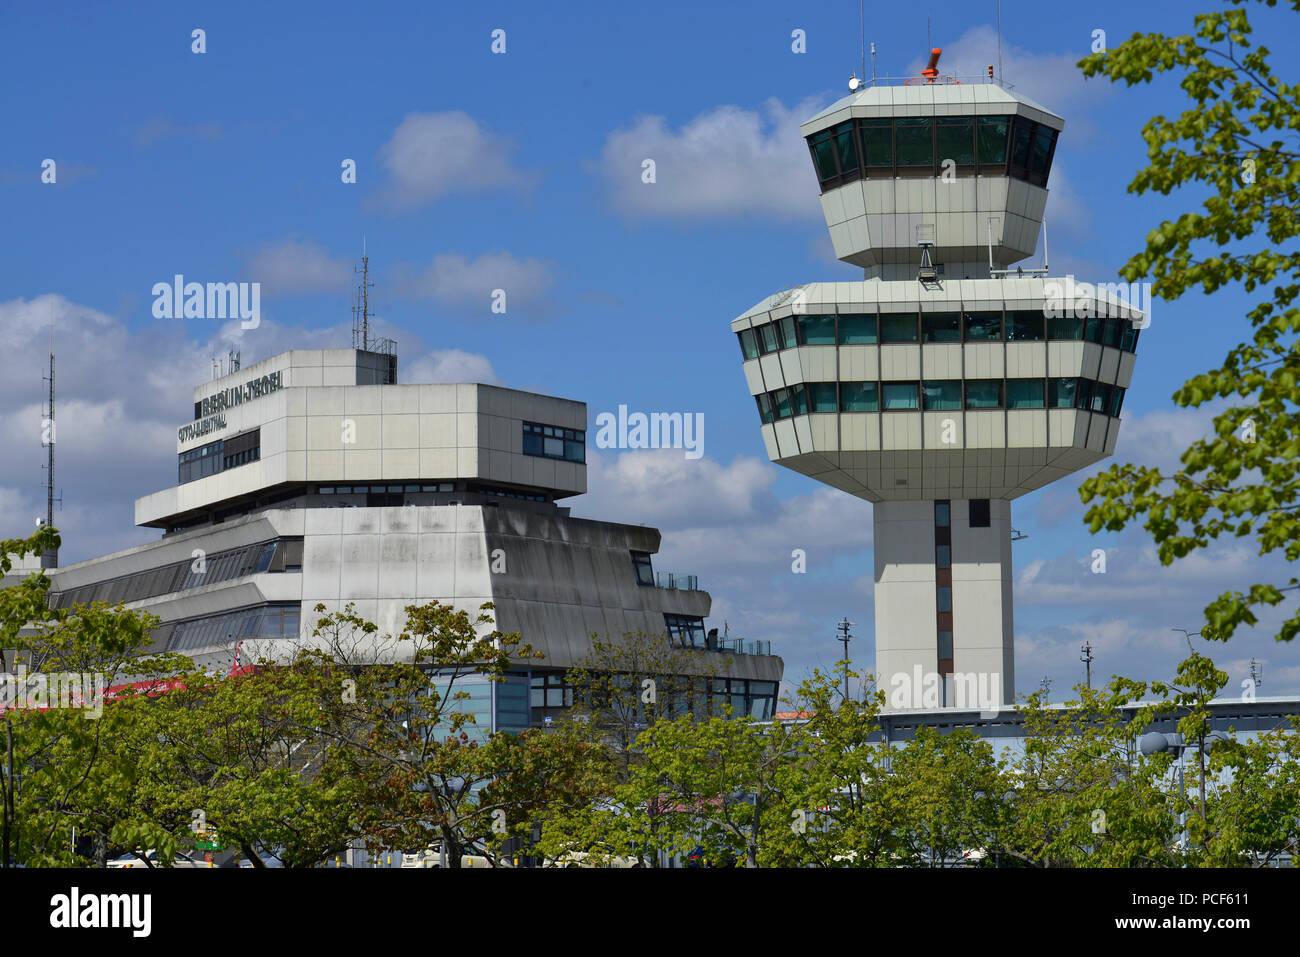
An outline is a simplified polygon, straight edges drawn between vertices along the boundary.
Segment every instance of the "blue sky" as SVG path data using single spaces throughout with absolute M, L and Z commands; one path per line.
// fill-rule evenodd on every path
M 138 4 L 0 13 L 0 217 L 9 240 L 0 281 L 0 329 L 8 346 L 0 360 L 0 536 L 25 534 L 43 508 L 39 412 L 48 317 L 53 307 L 60 374 L 59 456 L 67 562 L 153 538 L 132 526 L 132 499 L 170 483 L 175 426 L 188 419 L 191 386 L 207 377 L 209 357 L 237 344 L 248 363 L 290 347 L 348 346 L 353 265 L 366 236 L 381 331 L 399 340 L 400 379 L 483 380 L 584 400 L 591 416 L 618 408 L 704 413 L 706 454 L 590 451 L 589 495 L 571 502 L 577 515 L 660 526 L 666 538 L 656 568 L 697 573 L 714 598 L 713 624 L 772 642 L 794 680 L 835 660 L 834 622 L 855 621 L 854 661 L 870 667 L 872 619 L 871 507 L 767 462 L 729 321 L 768 294 L 800 282 L 860 278 L 832 255 L 798 123 L 842 95 L 860 56 L 855 4 L 484 4 L 462 9 L 414 3 L 328 4 Z M 1072 478 L 1013 503 L 1017 581 L 1017 688 L 1026 692 L 1050 676 L 1057 696 L 1082 676 L 1078 645 L 1093 642 L 1098 673 L 1167 678 L 1187 646 L 1171 627 L 1197 628 L 1208 596 L 1283 573 L 1242 540 L 1161 569 L 1143 533 L 1089 537 Z M 1139 130 L 1151 115 L 1184 108 L 1173 81 L 1130 89 L 1082 79 L 1075 66 L 1101 28 L 1112 46 L 1136 31 L 1189 32 L 1194 3 L 1101 3 L 1053 6 L 1006 0 L 1002 13 L 1005 81 L 1065 117 L 1047 206 L 1053 273 L 1105 282 L 1159 222 L 1191 207 L 1194 196 L 1131 197 L 1125 187 L 1146 157 Z M 1244 335 L 1249 298 L 1233 290 L 1156 304 L 1141 346 L 1116 459 L 1169 464 L 1209 424 L 1208 412 L 1177 410 L 1168 397 L 1189 374 L 1211 366 Z M 996 59 L 995 3 L 938 2 L 867 9 L 879 74 L 911 75 L 925 59 L 927 23 L 947 69 L 978 73 Z M 179 272 L 194 281 L 261 281 L 263 324 L 254 331 L 210 320 L 154 320 L 150 288 Z M 1271 641 L 1272 614 L 1258 631 L 1209 650 L 1238 687 L 1252 655 L 1265 662 L 1263 694 L 1300 693 L 1300 650 Z M 1250 10 L 1280 66 L 1296 53 L 1295 15 Z M 1095 547 L 1108 549 L 1107 575 L 1088 571 Z M 490 312 L 490 289 L 507 289 L 507 314 Z M 808 551 L 808 574 L 790 574 L 793 548 Z M 641 159 L 656 159 L 657 183 L 641 183 Z M 57 160 L 57 183 L 39 182 L 44 158 Z M 356 160 L 357 184 L 341 183 L 343 160 Z M 491 53 L 492 30 L 506 30 L 506 53 Z M 806 31 L 807 53 L 791 52 L 792 30 Z M 191 52 L 193 29 L 206 31 L 206 53 Z

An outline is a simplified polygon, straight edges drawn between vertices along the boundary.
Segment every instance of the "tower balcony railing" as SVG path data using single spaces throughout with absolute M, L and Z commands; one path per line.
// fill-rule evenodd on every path
M 749 640 L 742 638 L 719 637 L 714 633 L 700 638 L 694 636 L 678 635 L 672 636 L 672 643 L 681 648 L 738 655 L 771 655 L 771 640 Z
M 655 583 L 657 587 L 666 589 L 689 590 L 693 591 L 698 590 L 698 576 L 694 574 L 668 573 L 657 573 L 655 577 Z

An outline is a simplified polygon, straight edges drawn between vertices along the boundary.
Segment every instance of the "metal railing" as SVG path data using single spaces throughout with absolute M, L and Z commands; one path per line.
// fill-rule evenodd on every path
M 667 573 L 660 573 L 655 574 L 656 586 L 660 588 L 684 590 L 698 590 L 698 576 L 693 574 Z

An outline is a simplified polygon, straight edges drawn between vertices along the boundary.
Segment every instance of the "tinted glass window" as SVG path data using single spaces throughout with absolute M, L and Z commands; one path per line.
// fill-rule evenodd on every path
M 1044 408 L 1045 379 L 1011 379 L 1006 382 L 1007 390 L 1007 408 L 1014 409 Z
M 813 137 L 811 147 L 817 173 L 819 180 L 824 181 L 837 175 L 834 152 L 834 145 L 829 131 L 825 131 Z
M 975 121 L 974 117 L 951 118 L 937 118 L 936 136 L 937 140 L 937 157 L 941 166 L 945 160 L 951 159 L 960 167 L 973 165 L 975 161 L 975 150 L 974 139 Z
M 834 136 L 839 167 L 841 174 L 859 169 L 858 156 L 853 134 L 853 122 L 849 121 L 835 127 Z
M 904 314 L 885 314 L 880 317 L 880 324 L 881 342 L 886 343 L 897 343 L 916 342 L 918 337 L 917 326 L 917 316 L 913 312 Z
M 748 329 L 742 331 L 739 335 L 742 351 L 745 359 L 755 359 L 758 355 L 758 349 L 754 333 L 752 329 Z
M 781 348 L 793 348 L 796 344 L 795 326 L 793 317 L 786 317 L 779 321 L 778 328 Z
M 929 411 L 956 410 L 961 408 L 962 384 L 960 380 L 933 380 L 924 382 L 922 388 L 924 409 Z
M 952 632 L 945 630 L 938 632 L 938 657 L 942 659 L 948 659 L 953 657 L 953 647 Z
M 1092 316 L 1087 319 L 1085 331 L 1085 337 L 1087 341 L 1100 344 L 1103 340 L 1105 320 L 1097 316 Z
M 1044 126 L 1039 126 L 1036 136 L 1034 137 L 1030 168 L 1030 172 L 1045 179 L 1049 168 L 1053 143 L 1056 134 L 1054 130 Z
M 844 344 L 868 344 L 877 342 L 876 315 L 848 314 L 839 316 L 839 343 Z
M 879 411 L 878 387 L 876 382 L 842 382 L 840 386 L 840 392 L 841 410 L 845 412 L 872 412 Z
M 1047 322 L 1048 338 L 1054 340 L 1079 340 L 1083 338 L 1084 320 L 1080 317 L 1048 317 Z
M 809 345 L 835 345 L 835 316 L 802 316 L 797 319 L 802 343 Z
M 773 396 L 777 418 L 789 417 L 792 413 L 792 407 L 789 393 L 787 389 L 776 390 Z
M 866 120 L 861 123 L 861 134 L 865 163 L 866 167 L 891 167 L 893 163 L 892 131 L 890 120 Z
M 778 346 L 776 335 L 776 329 L 774 324 L 770 323 L 760 327 L 759 331 L 761 338 L 761 346 L 763 353 L 777 352 Z
M 1002 380 L 971 380 L 966 382 L 966 408 L 971 409 L 998 408 L 1002 407 Z
M 1010 116 L 983 116 L 978 118 L 978 163 L 983 164 L 1004 164 L 1006 160 Z
M 1022 176 L 1027 172 L 1036 124 L 1021 117 L 1017 117 L 1015 121 L 1011 155 L 1011 167 L 1014 172 L 1019 171 Z
M 941 314 L 923 314 L 922 321 L 923 342 L 960 342 L 960 316 L 955 313 L 943 313 Z
M 1008 313 L 1006 325 L 1006 338 L 1010 341 L 1041 340 L 1044 336 L 1044 314 L 1040 311 L 1013 311 Z
M 837 383 L 812 383 L 807 385 L 810 408 L 812 412 L 837 412 Z
M 940 586 L 937 590 L 937 608 L 939 612 L 950 612 L 952 609 L 952 589 L 948 586 Z
M 1076 378 L 1055 378 L 1048 380 L 1048 398 L 1049 406 L 1055 408 L 1073 408 L 1075 404 Z
M 936 568 L 949 568 L 951 565 L 951 545 L 938 545 L 936 548 Z
M 1001 338 L 1002 317 L 1000 312 L 980 312 L 965 314 L 965 338 L 970 341 L 996 340 Z
M 969 523 L 971 528 L 985 528 L 990 527 L 990 502 L 986 499 L 975 499 L 969 501 Z
M 932 134 L 932 120 L 926 117 L 896 118 L 895 127 L 897 166 L 902 167 L 933 167 L 934 161 Z
M 765 393 L 756 396 L 762 422 L 769 423 L 773 421 L 774 416 L 772 404 L 770 396 Z
M 1124 326 L 1131 326 L 1127 320 L 1117 319 L 1110 319 L 1105 322 L 1104 333 L 1104 344 L 1111 347 L 1119 348 L 1123 338 L 1124 330 Z
M 950 502 L 935 502 L 935 523 L 938 528 L 948 527 L 950 523 Z
M 916 409 L 918 405 L 918 387 L 916 382 L 909 382 L 905 383 L 883 383 L 883 409 L 888 410 Z

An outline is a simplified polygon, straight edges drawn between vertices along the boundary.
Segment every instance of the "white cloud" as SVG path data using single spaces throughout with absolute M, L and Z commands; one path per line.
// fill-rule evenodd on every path
M 532 178 L 514 167 L 509 155 L 514 148 L 508 139 L 492 133 L 462 110 L 436 113 L 412 113 L 407 115 L 379 151 L 380 162 L 387 176 L 379 194 L 382 202 L 391 208 L 412 208 L 437 199 L 450 192 L 525 187 Z
M 261 282 L 266 293 L 278 293 L 345 290 L 354 282 L 353 266 L 347 259 L 331 257 L 327 248 L 309 240 L 287 238 L 275 242 L 263 244 L 242 254 L 251 281 Z
M 410 383 L 480 383 L 503 385 L 493 369 L 490 360 L 485 356 L 455 349 L 433 351 L 410 363 L 398 380 Z
M 1086 51 L 1073 50 L 1060 53 L 1035 53 L 1016 45 L 1004 34 L 1001 46 L 1002 78 L 1013 92 L 1035 101 L 1060 116 L 1069 117 L 1110 94 L 1113 85 L 1103 80 L 1087 80 L 1076 64 L 1086 55 Z M 961 77 L 965 83 L 979 83 L 991 63 L 997 71 L 999 59 L 997 30 L 989 24 L 968 28 L 955 42 L 935 42 L 943 51 L 940 63 L 940 74 Z M 928 54 L 911 60 L 906 75 L 919 76 L 928 59 Z
M 393 295 L 416 299 L 428 299 L 449 306 L 465 306 L 478 307 L 486 314 L 490 314 L 495 290 L 505 290 L 507 311 L 515 304 L 533 303 L 541 300 L 553 285 L 554 279 L 549 265 L 534 258 L 518 258 L 506 250 L 471 259 L 459 254 L 439 254 L 422 270 L 414 273 L 408 265 L 400 264 L 394 268 Z
M 820 219 L 820 207 L 808 198 L 817 194 L 817 182 L 798 125 L 825 106 L 810 99 L 790 109 L 774 98 L 767 100 L 761 111 L 727 105 L 699 115 L 679 129 L 671 129 L 663 116 L 642 116 L 628 129 L 610 132 L 594 172 L 603 179 L 611 203 L 625 215 L 693 219 L 755 215 L 793 219 Z M 643 160 L 655 162 L 655 183 L 643 183 Z

